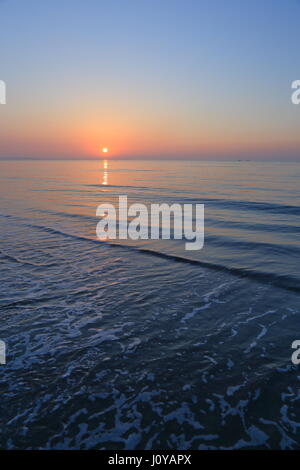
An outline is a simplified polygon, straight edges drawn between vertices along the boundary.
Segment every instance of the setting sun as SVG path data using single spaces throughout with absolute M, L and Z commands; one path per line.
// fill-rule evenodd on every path
M 104 147 L 103 149 L 102 147 L 102 151 L 103 153 L 107 153 L 108 152 L 108 148 Z

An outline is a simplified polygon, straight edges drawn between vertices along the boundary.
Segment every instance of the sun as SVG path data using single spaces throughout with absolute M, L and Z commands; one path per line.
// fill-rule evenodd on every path
M 105 147 L 103 148 L 102 149 L 103 154 L 104 153 L 108 153 L 108 149 L 109 148 Z

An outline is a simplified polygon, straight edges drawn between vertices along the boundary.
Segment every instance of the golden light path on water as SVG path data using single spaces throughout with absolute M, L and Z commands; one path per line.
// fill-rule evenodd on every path
M 104 171 L 103 172 L 102 185 L 107 185 L 108 183 L 108 162 L 109 161 L 105 160 L 103 162 L 103 167 Z

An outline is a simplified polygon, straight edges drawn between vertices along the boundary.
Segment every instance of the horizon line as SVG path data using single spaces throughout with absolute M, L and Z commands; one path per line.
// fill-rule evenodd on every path
M 284 157 L 278 158 L 270 157 L 272 158 L 234 157 L 226 157 L 222 158 L 214 157 L 187 157 L 167 157 L 163 156 L 159 157 L 136 157 L 132 156 L 117 157 L 100 156 L 98 157 L 43 157 L 45 158 L 37 157 L 0 157 L 0 161 L 101 161 L 105 160 L 116 161 L 124 160 L 141 161 L 195 161 L 216 161 L 220 162 L 224 161 L 245 162 L 283 162 L 300 162 L 300 157 Z

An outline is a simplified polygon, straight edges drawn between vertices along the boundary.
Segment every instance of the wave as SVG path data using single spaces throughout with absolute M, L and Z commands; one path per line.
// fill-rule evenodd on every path
M 268 202 L 252 201 L 221 198 L 212 198 L 182 197 L 182 194 L 190 194 L 191 190 L 183 190 L 181 189 L 179 193 L 180 195 L 180 202 L 185 203 L 198 203 L 209 204 L 218 206 L 222 205 L 223 208 L 231 208 L 243 210 L 264 211 L 268 211 L 273 213 L 288 214 L 300 216 L 300 206 Z M 153 187 L 134 186 L 122 185 L 108 185 L 104 188 L 116 188 L 140 190 L 149 192 L 154 191 L 157 193 L 157 188 Z M 174 195 L 178 192 L 174 189 L 174 194 L 170 194 L 170 188 L 160 188 L 159 189 L 160 194 L 164 191 L 168 192 L 167 199 L 174 199 Z M 104 187 L 100 184 L 86 185 L 88 187 L 95 187 L 101 189 Z M 178 202 L 175 199 L 174 202 Z
M 218 235 L 216 236 L 211 234 L 206 236 L 206 241 L 215 246 L 225 246 L 229 248 L 235 248 L 247 249 L 248 251 L 255 250 L 264 250 L 267 252 L 271 250 L 277 253 L 288 254 L 300 254 L 300 248 L 293 243 L 291 245 L 287 244 L 270 243 L 266 242 L 258 241 L 253 242 L 249 240 L 246 241 L 224 235 Z M 278 233 L 299 234 L 299 227 L 297 226 L 288 225 L 260 224 L 252 224 L 244 222 L 221 221 L 211 218 L 206 218 L 205 221 L 206 227 L 217 225 L 226 228 L 238 229 L 240 231 L 245 230 L 255 232 L 261 231 L 264 232 L 269 231 L 273 232 L 275 228 Z M 98 220 L 96 216 L 85 214 L 76 214 L 58 211 L 48 210 L 34 209 L 33 212 L 43 213 L 66 218 L 85 220 L 91 222 Z M 188 240 L 183 237 L 183 241 L 188 241 Z
M 197 266 L 234 275 L 241 278 L 247 278 L 266 284 L 271 284 L 282 289 L 292 291 L 296 293 L 300 293 L 299 280 L 293 276 L 276 274 L 270 272 L 244 268 L 231 267 L 226 265 L 187 258 L 182 256 L 160 252 L 150 249 L 111 242 L 112 241 L 102 241 L 68 233 L 63 231 L 42 225 L 23 223 L 23 225 L 32 228 L 56 235 L 65 237 L 80 241 L 84 241 L 89 243 L 98 244 L 119 248 L 125 250 L 138 253 L 142 253 L 146 255 L 158 257 L 169 261 Z M 5 217 L 10 217 L 6 215 Z
M 227 220 L 210 217 L 205 217 L 206 224 L 224 227 L 225 228 L 234 228 L 255 231 L 259 230 L 263 231 L 270 230 L 274 230 L 274 226 L 279 232 L 292 232 L 300 234 L 299 225 L 283 224 L 265 223 L 255 222 L 255 224 L 252 222 L 245 222 L 241 220 L 237 221 L 231 220 Z M 33 212 L 42 213 L 61 216 L 63 217 L 80 218 L 88 220 L 94 220 L 97 215 L 92 215 L 59 211 L 56 211 L 48 209 L 29 209 Z M 193 221 L 195 221 L 195 217 L 193 217 Z M 78 207 L 82 207 L 81 205 Z
M 277 203 L 273 203 L 254 201 L 250 201 L 234 200 L 218 198 L 196 198 L 183 198 L 184 203 L 201 203 L 214 205 L 218 207 L 222 205 L 222 208 L 234 209 L 250 211 L 265 211 L 270 213 L 292 215 L 300 216 L 300 207 L 291 205 Z
M 28 265 L 37 268 L 46 268 L 51 267 L 59 265 L 58 264 L 57 262 L 53 262 L 45 264 L 46 263 L 35 263 L 27 260 L 21 259 L 17 257 L 6 253 L 1 250 L 0 251 L 0 257 L 4 260 L 12 261 L 13 262 L 24 265 Z
M 88 189 L 82 189 L 64 188 L 32 189 L 32 191 L 62 192 L 83 193 L 91 195 L 91 191 L 87 188 L 97 188 L 100 192 L 106 191 L 110 188 L 117 188 L 138 191 L 142 191 L 148 193 L 155 192 L 154 198 L 155 200 L 163 195 L 164 195 L 164 202 L 171 200 L 174 202 L 196 204 L 194 203 L 205 204 L 224 209 L 232 209 L 246 211 L 266 211 L 273 214 L 283 214 L 300 216 L 300 207 L 295 205 L 267 202 L 239 200 L 225 198 L 203 197 L 195 197 L 183 196 L 184 194 L 188 195 L 191 194 L 191 190 L 180 190 L 180 200 L 175 199 L 177 192 L 175 188 L 170 194 L 170 188 L 160 188 L 141 186 L 117 185 L 107 184 L 104 189 L 103 184 L 89 184 L 84 186 Z M 160 194 L 156 194 L 158 190 Z M 128 198 L 132 195 L 128 194 Z M 136 193 L 131 194 L 136 196 Z

